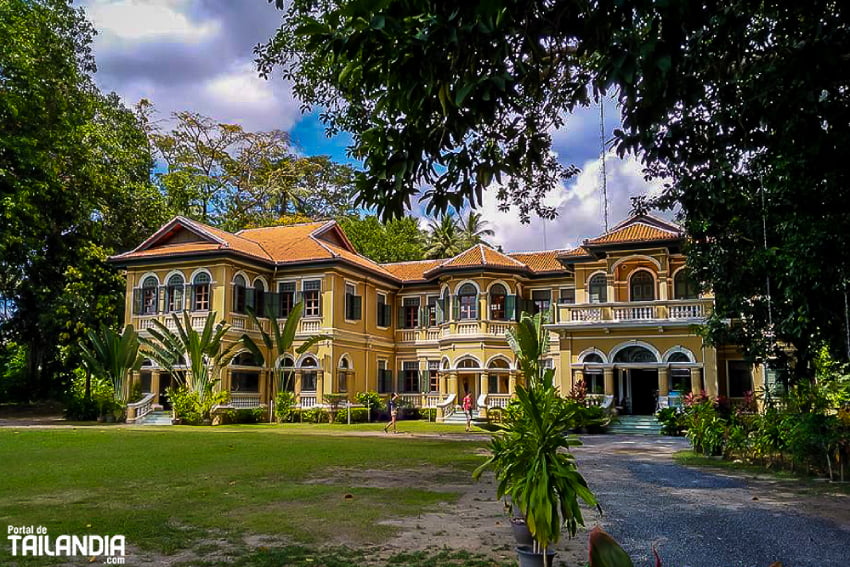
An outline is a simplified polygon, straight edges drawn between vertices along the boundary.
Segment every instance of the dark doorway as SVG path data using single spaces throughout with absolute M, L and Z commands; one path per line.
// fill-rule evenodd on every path
M 162 371 L 159 375 L 159 382 L 158 397 L 159 403 L 163 408 L 165 410 L 170 410 L 172 407 L 166 391 L 173 383 L 173 377 L 167 372 Z
M 632 404 L 632 413 L 638 415 L 650 415 L 655 413 L 657 404 L 658 374 L 657 370 L 653 369 L 649 370 L 645 369 L 630 369 L 629 372 L 631 382 Z

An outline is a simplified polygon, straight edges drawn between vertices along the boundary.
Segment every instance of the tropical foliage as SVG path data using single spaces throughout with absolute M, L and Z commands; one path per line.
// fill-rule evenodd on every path
M 217 313 L 209 312 L 200 331 L 192 326 L 192 317 L 185 310 L 180 318 L 176 313 L 172 313 L 173 330 L 160 321 L 154 320 L 154 326 L 148 329 L 151 337 L 141 337 L 145 354 L 157 362 L 162 369 L 170 373 L 178 386 L 168 393 L 177 416 L 190 414 L 204 420 L 209 419 L 211 410 L 214 406 L 227 400 L 227 392 L 217 392 L 215 387 L 219 384 L 221 370 L 231 361 L 240 347 L 239 341 L 226 346 L 224 338 L 230 326 L 223 321 L 216 322 Z
M 438 218 L 429 220 L 428 229 L 429 233 L 425 255 L 429 258 L 447 258 L 455 256 L 464 250 L 464 243 L 463 238 L 455 217 L 452 213 L 446 213 Z
M 0 35 L 5 43 L 0 51 L 0 133 L 0 287 L 0 301 L 8 308 L 0 322 L 0 340 L 14 341 L 25 360 L 24 375 L 27 395 L 36 398 L 59 394 L 79 361 L 78 344 L 88 329 L 119 324 L 124 302 L 125 285 L 119 274 L 105 263 L 110 254 L 138 243 L 164 221 L 165 207 L 149 176 L 153 162 L 140 121 L 114 94 L 101 94 L 92 80 L 95 64 L 90 47 L 94 31 L 81 10 L 62 0 L 1 0 L 0 5 Z
M 376 262 L 385 263 L 420 260 L 424 258 L 424 244 L 426 240 L 426 233 L 419 228 L 417 220 L 408 216 L 383 223 L 375 215 L 341 217 L 338 222 L 358 252 Z
M 303 300 L 294 306 L 281 326 L 280 322 L 269 309 L 267 315 L 270 324 L 271 332 L 266 332 L 253 311 L 249 314 L 255 328 L 259 330 L 262 342 L 272 358 L 268 365 L 269 366 L 286 354 L 302 355 L 318 342 L 330 339 L 327 335 L 313 335 L 306 338 L 297 348 L 293 349 L 296 334 L 299 329 L 304 307 Z M 241 340 L 245 347 L 259 360 L 263 359 L 262 351 L 252 337 L 244 333 Z M 290 389 L 292 385 L 284 383 L 288 375 L 286 371 L 276 366 L 274 371 L 278 374 L 277 387 L 278 392 Z
M 548 331 L 542 327 L 543 314 L 530 315 L 524 312 L 517 328 L 508 332 L 508 342 L 515 354 L 526 383 L 517 385 L 516 399 L 506 413 L 501 432 L 494 435 L 490 443 L 491 457 L 473 473 L 476 478 L 489 469 L 496 471 L 497 497 L 509 496 L 513 505 L 519 508 L 535 541 L 538 552 L 559 540 L 562 526 L 566 527 L 570 536 L 574 536 L 578 527 L 585 525 L 578 500 L 592 506 L 598 506 L 569 449 L 580 442 L 567 434 L 576 424 L 574 409 L 559 395 L 553 383 L 554 369 L 542 367 L 542 356 L 548 349 Z
M 285 10 L 279 32 L 256 50 L 260 72 L 267 76 L 279 67 L 305 105 L 321 107 L 329 130 L 352 132 L 351 154 L 364 160 L 366 170 L 356 180 L 361 199 L 385 215 L 399 215 L 417 199 L 425 199 L 432 214 L 480 203 L 484 190 L 495 190 L 503 207 L 515 206 L 521 218 L 555 215 L 541 197 L 576 169 L 563 169 L 553 157 L 551 134 L 574 109 L 615 92 L 623 126 L 609 135 L 618 152 L 639 155 L 649 175 L 669 182 L 655 205 L 679 208 L 693 243 L 688 257 L 695 279 L 717 294 L 711 337 L 743 346 L 750 359 L 793 355 L 796 378 L 813 375 L 811 363 L 822 343 L 847 361 L 845 308 L 850 268 L 850 202 L 846 197 L 850 167 L 845 155 L 850 142 L 850 79 L 845 58 L 850 44 L 850 5 L 838 0 L 818 0 L 814 4 L 741 0 L 718 3 L 623 0 L 520 0 L 461 2 L 345 0 L 326 2 L 275 0 L 277 7 Z M 730 335 L 725 319 L 743 319 Z
M 90 329 L 87 334 L 88 344 L 82 343 L 79 348 L 88 375 L 98 378 L 104 378 L 110 382 L 114 400 L 118 402 L 126 402 L 130 393 L 126 385 L 127 378 L 130 373 L 139 369 L 142 362 L 142 357 L 139 351 L 140 345 L 139 337 L 132 325 L 127 325 L 120 334 L 107 327 L 102 327 L 99 332 Z

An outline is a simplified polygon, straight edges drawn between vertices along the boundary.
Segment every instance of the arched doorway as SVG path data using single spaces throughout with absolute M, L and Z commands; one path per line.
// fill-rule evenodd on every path
M 650 415 L 655 413 L 657 405 L 658 387 L 658 373 L 657 364 L 660 362 L 656 354 L 644 346 L 638 345 L 631 345 L 620 349 L 615 354 L 612 361 L 618 370 L 618 379 L 615 385 L 615 394 L 619 405 L 625 409 L 626 413 L 638 415 Z
M 474 404 L 478 394 L 478 377 L 481 370 L 481 364 L 476 359 L 470 358 L 464 358 L 457 363 L 458 380 L 457 393 L 457 399 L 461 401 L 468 391 L 470 394 L 471 392 Z

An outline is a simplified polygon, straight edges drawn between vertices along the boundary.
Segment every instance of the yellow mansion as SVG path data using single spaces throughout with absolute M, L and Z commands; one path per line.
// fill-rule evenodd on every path
M 272 313 L 282 320 L 299 300 L 306 305 L 297 338 L 322 333 L 329 337 L 298 358 L 289 355 L 257 361 L 247 352 L 236 357 L 222 377 L 221 387 L 228 390 L 236 408 L 269 405 L 275 389 L 274 368 L 290 375 L 298 404 L 304 408 L 323 403 L 324 394 L 343 394 L 352 400 L 357 391 L 397 392 L 415 406 L 449 409 L 470 391 L 480 411 L 506 405 L 520 376 L 504 336 L 522 312 L 553 312 L 547 327 L 553 340 L 545 363 L 554 366 L 561 391 L 566 393 L 582 378 L 592 393 L 608 395 L 625 413 L 650 414 L 674 391 L 706 390 L 710 394 L 736 398 L 761 383 L 761 372 L 742 361 L 736 349 L 707 346 L 695 331 L 712 307 L 712 297 L 700 296 L 684 270 L 683 233 L 678 226 L 648 215 L 637 215 L 575 249 L 505 254 L 479 244 L 452 258 L 380 265 L 358 254 L 335 221 L 245 230 L 233 234 L 177 216 L 135 249 L 111 258 L 127 272 L 126 320 L 143 333 L 158 319 L 171 326 L 170 313 L 189 311 L 193 325 L 201 324 L 210 310 L 231 325 L 229 335 L 234 342 L 247 332 L 262 344 L 248 312 Z M 147 364 L 139 374 L 143 390 L 154 394 L 154 403 L 167 404 L 163 392 L 170 382 L 169 375 Z M 260 317 L 259 323 L 267 327 L 270 320 Z

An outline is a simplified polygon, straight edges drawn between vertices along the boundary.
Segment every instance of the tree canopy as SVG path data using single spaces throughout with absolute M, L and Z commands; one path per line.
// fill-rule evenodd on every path
M 376 262 L 385 263 L 419 260 L 424 259 L 424 244 L 426 237 L 423 231 L 419 228 L 417 220 L 411 217 L 396 219 L 383 223 L 374 214 L 364 216 L 352 216 L 339 219 L 340 225 L 358 252 Z
M 259 71 L 268 76 L 278 67 L 306 106 L 319 106 L 330 131 L 345 129 L 353 135 L 352 155 L 364 159 L 366 169 L 357 179 L 360 200 L 386 216 L 398 215 L 417 198 L 425 198 L 433 213 L 481 202 L 482 192 L 493 184 L 503 208 L 515 203 L 522 218 L 551 215 L 539 197 L 575 169 L 559 167 L 551 151 L 551 133 L 571 111 L 609 91 L 616 93 L 623 123 L 610 142 L 621 153 L 634 153 L 644 161 L 649 175 L 670 181 L 655 206 L 679 205 L 692 243 L 689 260 L 695 277 L 718 295 L 711 337 L 741 343 L 750 358 L 784 355 L 780 343 L 794 347 L 797 372 L 806 372 L 816 345 L 825 343 L 847 360 L 845 300 L 850 256 L 850 202 L 846 199 L 850 164 L 845 157 L 850 135 L 850 6 L 837 0 L 817 0 L 813 3 L 752 0 L 717 2 L 614 0 L 488 0 L 454 3 L 425 0 L 292 0 L 276 35 L 256 50 Z M 721 321 L 739 317 L 744 323 L 730 331 Z
M 0 273 L 0 297 L 12 306 L 0 324 L 1 339 L 10 340 L 25 352 L 28 393 L 36 396 L 52 389 L 64 359 L 75 356 L 74 346 L 89 327 L 117 323 L 123 310 L 123 280 L 105 262 L 107 255 L 136 243 L 163 221 L 161 199 L 148 180 L 152 161 L 138 117 L 122 105 L 116 95 L 102 95 L 91 81 L 96 66 L 90 50 L 93 29 L 82 13 L 61 0 L 1 0 L 0 5 L 0 35 L 5 39 L 0 55 Z
M 152 145 L 166 166 L 165 171 L 156 173 L 155 177 L 172 210 L 176 213 L 220 226 L 226 230 L 235 231 L 245 228 L 285 223 L 293 216 L 300 218 L 327 218 L 352 213 L 353 171 L 349 166 L 335 163 L 326 156 L 303 157 L 298 155 L 287 133 L 279 130 L 252 132 L 237 124 L 223 123 L 197 113 L 186 111 L 172 113 L 170 128 L 160 128 L 151 103 L 143 100 L 140 104 Z

